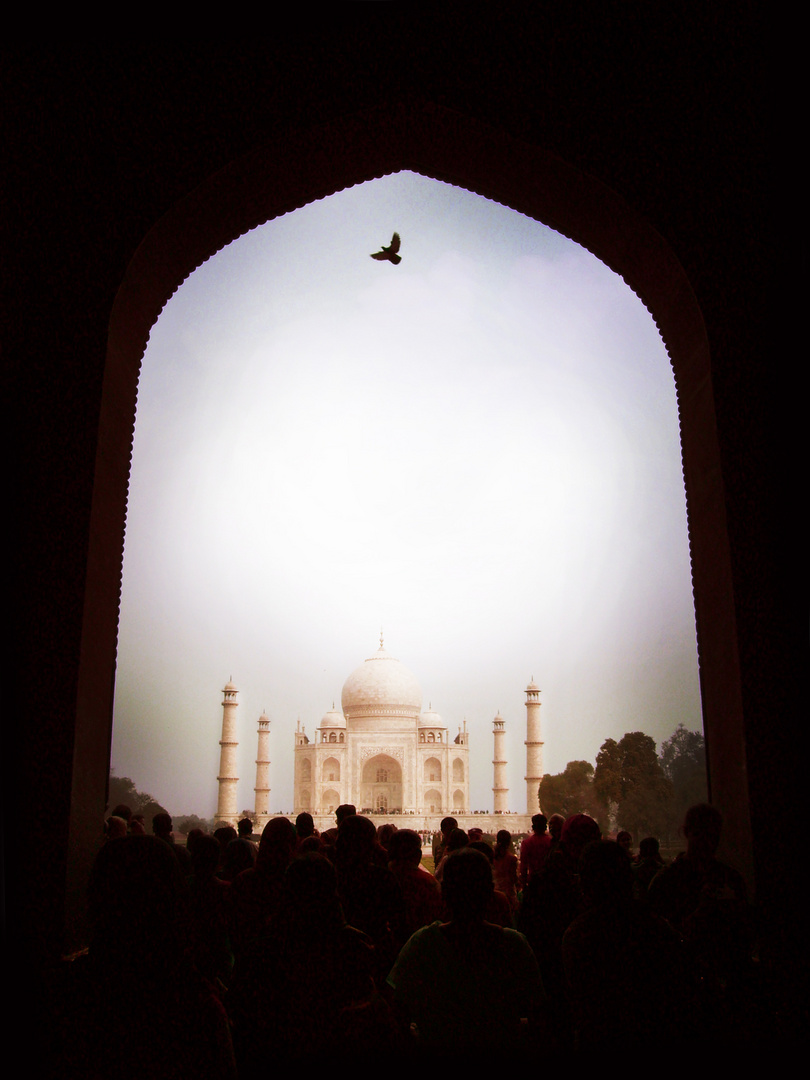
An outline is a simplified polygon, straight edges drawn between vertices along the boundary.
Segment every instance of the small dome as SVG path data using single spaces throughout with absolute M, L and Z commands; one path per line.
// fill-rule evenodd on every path
M 320 724 L 321 729 L 328 728 L 345 728 L 346 724 L 345 718 L 339 710 L 335 709 L 333 704 L 332 709 L 328 711 L 323 717 Z
M 446 725 L 443 721 L 440 715 L 429 706 L 428 710 L 424 711 L 419 718 L 419 726 L 433 728 L 446 728 Z

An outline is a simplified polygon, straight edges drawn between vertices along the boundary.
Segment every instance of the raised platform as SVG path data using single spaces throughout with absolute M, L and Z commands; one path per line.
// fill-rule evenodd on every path
M 458 823 L 458 827 L 466 831 L 472 828 L 481 828 L 485 834 L 494 837 L 499 830 L 505 829 L 514 835 L 530 833 L 531 829 L 531 816 L 526 814 L 510 813 L 498 814 L 474 811 L 465 813 L 429 814 L 409 813 L 389 814 L 377 814 L 371 813 L 363 815 L 369 817 L 377 827 L 390 823 L 395 825 L 399 829 L 411 829 L 423 836 L 440 831 L 440 823 L 447 816 L 453 816 Z M 320 833 L 336 827 L 334 814 L 312 814 L 315 827 Z M 267 821 L 274 817 L 285 816 L 294 822 L 296 815 L 291 812 L 287 814 L 272 814 L 257 821 L 254 827 L 254 835 L 260 835 Z

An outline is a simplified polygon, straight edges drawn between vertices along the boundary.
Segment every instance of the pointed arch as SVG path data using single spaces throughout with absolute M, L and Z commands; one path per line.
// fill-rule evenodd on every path
M 751 858 L 740 676 L 730 555 L 707 333 L 690 282 L 670 246 L 638 213 L 598 180 L 540 147 L 520 142 L 460 114 L 425 102 L 411 101 L 338 118 L 315 130 L 293 132 L 226 166 L 170 208 L 143 239 L 124 275 L 111 313 L 98 433 L 78 679 L 74 761 L 69 864 L 77 897 L 94 847 L 98 805 L 103 805 L 110 740 L 118 614 L 128 482 L 139 369 L 149 334 L 166 302 L 190 273 L 231 241 L 260 224 L 348 186 L 405 169 L 466 188 L 534 218 L 584 246 L 623 278 L 651 312 L 672 360 L 678 397 L 692 565 L 702 697 L 712 797 L 724 814 L 731 845 Z

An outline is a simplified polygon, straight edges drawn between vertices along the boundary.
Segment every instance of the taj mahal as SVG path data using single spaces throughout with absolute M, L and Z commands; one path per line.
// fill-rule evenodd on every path
M 470 749 L 466 721 L 454 735 L 430 704 L 424 712 L 421 687 L 413 673 L 385 649 L 381 635 L 379 649 L 356 667 L 343 684 L 339 710 L 334 705 L 324 714 L 311 739 L 297 722 L 294 738 L 294 814 L 309 812 L 320 830 L 334 827 L 336 807 L 349 803 L 379 823 L 392 820 L 422 832 L 435 831 L 444 816 L 454 816 L 462 829 L 475 825 L 486 831 L 528 831 L 531 815 L 539 812 L 538 789 L 543 773 L 539 690 L 532 680 L 526 688 L 526 815 L 507 811 L 505 722 L 499 714 L 493 719 L 493 811 L 483 813 L 470 808 Z M 237 822 L 237 725 L 238 691 L 230 681 L 223 689 L 223 713 L 216 821 L 233 824 Z M 255 796 L 255 827 L 260 831 L 270 817 L 270 721 L 264 713 L 258 720 Z

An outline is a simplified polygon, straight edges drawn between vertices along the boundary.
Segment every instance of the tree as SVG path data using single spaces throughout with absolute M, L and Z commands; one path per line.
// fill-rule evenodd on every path
M 142 814 L 148 826 L 155 814 L 168 811 L 149 794 L 138 791 L 133 781 L 128 777 L 117 777 L 111 773 L 108 784 L 108 807 L 110 811 L 120 804 L 125 804 L 129 806 L 133 815 Z
M 188 835 L 194 828 L 199 828 L 206 832 L 210 832 L 212 828 L 212 823 L 211 819 L 204 819 L 194 814 L 186 815 L 173 819 L 173 823 L 176 831 L 183 835 Z
M 623 792 L 623 780 L 622 757 L 617 741 L 608 738 L 602 745 L 596 759 L 596 767 L 594 775 L 594 784 L 597 794 L 606 809 L 610 809 L 620 802 Z
M 705 742 L 702 732 L 687 730 L 683 724 L 679 724 L 672 736 L 662 744 L 659 759 L 663 772 L 673 784 L 673 824 L 676 829 L 682 823 L 686 810 L 691 806 L 708 800 Z
M 564 773 L 543 776 L 539 788 L 539 799 L 543 813 L 548 816 L 557 813 L 567 817 L 575 813 L 587 813 L 599 821 L 600 826 L 604 827 L 605 812 L 593 785 L 594 766 L 586 761 L 568 762 Z
M 665 834 L 672 815 L 673 785 L 665 774 L 657 756 L 655 741 L 643 732 L 626 733 L 619 742 L 609 739 L 604 742 L 597 756 L 594 777 L 594 788 L 604 807 L 614 813 L 618 827 L 628 830 L 636 836 Z

